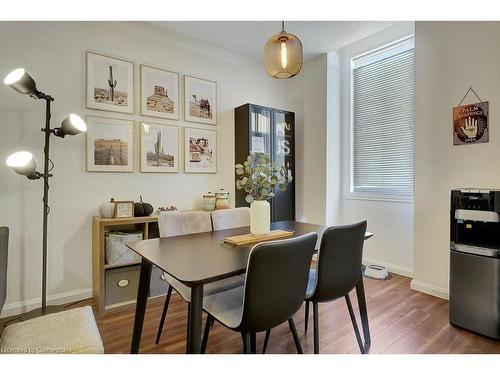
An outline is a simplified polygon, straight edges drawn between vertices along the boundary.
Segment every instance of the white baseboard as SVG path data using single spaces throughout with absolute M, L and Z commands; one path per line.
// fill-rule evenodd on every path
M 410 288 L 413 290 L 428 294 L 442 299 L 449 300 L 449 289 L 445 288 L 424 282 L 414 279 L 410 282 Z
M 60 293 L 53 295 L 47 296 L 47 303 L 56 305 L 65 304 L 69 303 L 74 302 L 92 297 L 92 288 L 82 289 L 66 292 Z M 20 314 L 37 308 L 41 306 L 41 297 L 22 301 L 5 304 L 3 308 L 1 313 L 0 318 L 3 318 Z
M 413 269 L 406 267 L 386 262 L 371 258 L 363 258 L 362 262 L 365 266 L 366 265 L 374 264 L 386 267 L 389 272 L 404 276 L 411 278 L 413 277 Z

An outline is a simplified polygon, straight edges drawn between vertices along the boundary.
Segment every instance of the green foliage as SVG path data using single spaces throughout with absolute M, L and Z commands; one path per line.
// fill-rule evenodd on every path
M 275 163 L 270 160 L 269 156 L 263 153 L 256 153 L 247 157 L 243 164 L 235 164 L 236 178 L 236 189 L 243 190 L 248 194 L 245 199 L 247 203 L 251 203 L 255 200 L 267 200 L 275 196 L 275 188 L 277 187 L 282 191 L 286 191 L 286 183 L 291 182 L 292 178 L 287 169 L 283 166 L 278 168 Z

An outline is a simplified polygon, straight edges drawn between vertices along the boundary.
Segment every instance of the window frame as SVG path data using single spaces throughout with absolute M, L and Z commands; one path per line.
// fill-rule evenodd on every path
M 353 114 L 354 110 L 354 94 L 353 83 L 354 60 L 364 56 L 387 48 L 393 45 L 396 45 L 409 39 L 413 39 L 413 48 L 415 51 L 415 37 L 414 32 L 412 32 L 386 41 L 376 46 L 371 46 L 357 51 L 345 56 L 345 72 L 348 83 L 347 87 L 348 91 L 348 103 L 347 107 L 348 113 L 348 151 L 347 156 L 348 160 L 347 167 L 347 185 L 343 195 L 345 199 L 380 201 L 403 202 L 413 203 L 415 192 L 414 188 L 412 195 L 395 194 L 372 191 L 354 191 L 354 118 Z M 413 171 L 413 186 L 415 186 L 415 168 Z M 415 160 L 415 146 L 413 149 L 413 160 Z M 415 134 L 413 140 L 415 143 Z

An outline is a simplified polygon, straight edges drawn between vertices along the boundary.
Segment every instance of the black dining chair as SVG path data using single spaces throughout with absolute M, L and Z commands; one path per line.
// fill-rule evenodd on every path
M 316 243 L 318 238 L 316 233 L 310 233 L 295 238 L 261 243 L 254 246 L 250 253 L 248 262 L 247 273 L 244 286 L 204 297 L 203 306 L 204 310 L 208 315 L 202 345 L 202 354 L 206 349 L 211 325 L 215 319 L 231 330 L 240 332 L 243 340 L 244 354 L 256 353 L 256 333 L 269 330 L 287 321 L 291 330 L 296 348 L 299 355 L 303 353 L 299 338 L 294 323 L 293 316 L 301 307 L 307 290 L 309 269 Z
M 319 330 L 318 303 L 333 301 L 341 297 L 345 298 L 358 345 L 362 354 L 366 353 L 363 345 L 350 299 L 348 294 L 357 284 L 361 275 L 362 252 L 367 224 L 366 220 L 356 224 L 328 228 L 324 231 L 318 256 L 317 267 L 310 270 L 308 286 L 305 301 L 305 331 L 307 333 L 309 313 L 309 304 L 313 302 L 314 332 L 314 353 L 319 355 Z M 262 351 L 265 354 L 271 331 L 267 330 Z M 366 307 L 366 300 L 360 301 Z
M 311 269 L 309 275 L 309 281 L 305 300 L 306 304 L 305 313 L 305 331 L 307 331 L 309 312 L 309 304 L 313 303 L 314 343 L 314 353 L 319 355 L 319 327 L 318 304 L 335 300 L 341 297 L 345 298 L 348 310 L 360 351 L 365 355 L 365 351 L 349 296 L 349 292 L 354 289 L 359 280 L 362 276 L 361 272 L 362 256 L 364 240 L 367 224 L 366 220 L 355 224 L 328 228 L 324 231 L 321 242 L 316 269 Z

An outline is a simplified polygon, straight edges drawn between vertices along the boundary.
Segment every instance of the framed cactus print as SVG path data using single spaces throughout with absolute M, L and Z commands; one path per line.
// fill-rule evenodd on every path
M 141 122 L 140 127 L 140 168 L 141 172 L 168 172 L 175 173 L 179 171 L 179 128 L 176 126 L 148 123 L 150 122 Z
M 145 65 L 141 65 L 140 69 L 141 73 L 141 114 L 144 116 L 150 116 L 168 119 L 179 120 L 179 74 L 165 70 Z
M 87 52 L 87 83 L 86 98 L 87 108 L 126 113 L 134 113 L 134 64 L 128 61 L 91 52 Z
M 185 121 L 216 125 L 217 115 L 217 86 L 216 82 L 185 75 L 184 80 L 184 92 L 185 98 L 184 102 L 185 112 Z

